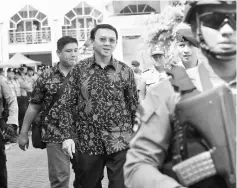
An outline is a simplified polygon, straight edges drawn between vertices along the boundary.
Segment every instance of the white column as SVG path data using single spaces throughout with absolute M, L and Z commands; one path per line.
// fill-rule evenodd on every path
M 0 45 L 2 46 L 0 46 L 1 52 L 1 60 L 3 63 L 7 63 L 9 59 L 9 47 L 8 49 L 9 43 L 9 33 L 8 28 L 9 20 L 3 20 L 5 21 L 1 24 L 0 25 L 0 32 L 1 36 L 0 34 L 1 41 Z
M 0 25 L 0 63 L 3 63 L 3 51 L 2 40 L 3 30 L 2 32 L 3 28 L 2 30 L 3 26 L 3 22 L 1 22 Z
M 59 61 L 56 51 L 57 51 L 57 43 L 58 39 L 62 37 L 62 28 L 59 20 L 58 19 L 54 19 L 52 20 L 51 29 L 51 41 L 52 47 L 51 51 L 52 55 L 52 63 L 53 65 Z
M 110 13 L 106 11 L 104 12 L 103 13 L 103 18 L 104 16 L 103 23 L 108 24 L 110 24 L 115 27 L 118 33 L 118 37 L 117 44 L 116 48 L 113 54 L 113 58 L 114 57 L 119 60 L 123 62 L 123 42 L 122 33 L 119 25 L 115 23 L 112 23 L 110 19 L 109 20 Z

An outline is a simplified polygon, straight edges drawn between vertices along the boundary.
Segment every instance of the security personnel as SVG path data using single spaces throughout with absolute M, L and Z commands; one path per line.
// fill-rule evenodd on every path
M 153 67 L 146 70 L 145 70 L 141 76 L 141 81 L 138 87 L 139 97 L 140 100 L 144 100 L 147 92 L 148 88 L 158 82 L 167 77 L 164 67 L 165 59 L 165 54 L 161 47 L 157 45 L 155 45 L 155 46 L 151 48 L 151 55 L 153 63 Z
M 176 37 L 176 48 L 178 52 L 178 55 L 182 62 L 183 66 L 187 69 L 192 68 L 198 65 L 198 51 L 199 45 L 197 41 L 192 34 L 191 27 L 187 24 L 182 23 L 177 26 Z
M 139 113 L 141 124 L 139 129 L 130 144 L 130 148 L 128 151 L 124 168 L 124 172 L 125 184 L 127 188 L 156 188 L 160 187 L 171 188 L 180 188 L 186 186 L 179 181 L 177 174 L 165 173 L 167 162 L 174 159 L 169 150 L 172 145 L 182 151 L 186 148 L 181 147 L 186 144 L 188 156 L 180 153 L 181 157 L 185 159 L 191 155 L 197 155 L 201 149 L 205 151 L 206 145 L 202 143 L 193 142 L 194 145 L 190 145 L 189 141 L 184 139 L 181 146 L 175 144 L 176 139 L 180 139 L 173 136 L 176 134 L 171 123 L 175 121 L 174 111 L 176 104 L 180 102 L 180 99 L 184 94 L 193 90 L 186 90 L 175 92 L 168 79 L 155 85 L 152 89 L 148 91 L 146 99 L 141 104 L 142 107 Z M 185 21 L 190 24 L 197 39 L 199 41 L 202 52 L 206 57 L 208 61 L 202 63 L 188 71 L 191 81 L 199 92 L 204 92 L 217 87 L 223 84 L 228 84 L 234 96 L 236 93 L 236 1 L 202 0 L 197 1 L 193 1 L 189 3 L 190 7 L 186 13 Z M 192 184 L 189 188 L 226 188 L 228 187 L 222 177 L 215 175 Z M 171 170 L 174 163 L 169 163 Z M 195 138 L 192 134 L 190 139 Z
M 10 140 L 10 142 L 16 142 L 17 140 L 17 135 L 18 115 L 18 109 L 17 100 L 15 95 L 9 85 L 6 78 L 4 76 L 0 75 L 0 187 L 3 188 L 7 188 L 7 172 L 6 161 L 5 144 L 6 140 Z M 9 111 L 7 112 L 8 116 L 3 118 L 2 112 L 5 110 Z M 2 74 L 3 70 L 1 67 L 0 71 Z M 4 109 L 7 105 L 9 109 Z M 3 105 L 5 101 L 6 105 Z

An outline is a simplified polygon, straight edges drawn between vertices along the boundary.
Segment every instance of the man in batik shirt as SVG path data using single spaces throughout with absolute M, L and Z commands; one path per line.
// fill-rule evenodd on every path
M 41 111 L 47 111 L 48 113 L 43 115 L 41 120 L 43 121 L 42 126 L 42 138 L 46 145 L 48 157 L 48 161 L 49 179 L 51 184 L 51 188 L 69 188 L 70 168 L 70 160 L 69 156 L 64 153 L 62 149 L 62 143 L 65 138 L 63 136 L 62 130 L 60 126 L 58 117 L 60 106 L 59 101 L 54 101 L 54 99 L 61 86 L 65 80 L 67 75 L 77 61 L 78 53 L 78 43 L 76 39 L 71 37 L 66 36 L 59 39 L 57 43 L 57 54 L 59 58 L 59 62 L 56 66 L 40 75 L 36 82 L 34 89 L 31 96 L 30 103 L 25 115 L 21 132 L 19 140 L 19 145 L 22 150 L 28 148 L 29 141 L 28 136 L 28 131 L 33 121 L 37 114 Z M 53 103 L 52 107 L 49 106 Z M 42 110 L 42 105 L 44 107 Z
M 75 178 L 74 187 L 95 188 L 97 184 L 101 181 L 101 175 L 106 165 L 107 169 L 110 188 L 124 188 L 123 173 L 123 167 L 129 142 L 132 136 L 132 128 L 134 124 L 135 113 L 137 108 L 138 98 L 134 76 L 132 69 L 123 63 L 113 58 L 112 54 L 117 44 L 118 35 L 117 31 L 113 26 L 106 24 L 102 24 L 96 26 L 91 32 L 91 38 L 94 49 L 94 56 L 82 61 L 76 65 L 70 74 L 69 80 L 61 100 L 64 104 L 64 109 L 60 110 L 60 124 L 64 127 L 65 137 L 69 137 L 63 144 L 64 150 L 70 154 L 73 159 L 73 168 L 75 172 Z M 72 155 L 75 144 L 77 149 L 75 155 Z M 75 126 L 77 129 L 77 134 L 75 134 Z

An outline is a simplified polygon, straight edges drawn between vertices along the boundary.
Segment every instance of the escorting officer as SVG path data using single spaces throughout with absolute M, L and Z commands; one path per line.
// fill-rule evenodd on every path
M 8 140 L 15 140 L 13 141 L 14 143 L 17 138 L 17 134 L 18 116 L 18 109 L 17 100 L 15 95 L 9 85 L 5 77 L 0 74 L 0 187 L 3 188 L 7 188 L 7 173 L 6 160 L 5 145 L 5 141 Z M 4 110 L 8 110 L 8 117 L 2 117 L 4 116 L 2 114 Z M 1 67 L 0 71 L 2 74 L 3 70 Z M 8 106 L 8 109 L 5 109 L 6 106 Z M 3 105 L 5 101 L 6 105 Z M 6 118 L 6 122 L 5 123 L 5 118 Z
M 231 131 L 227 134 L 228 130 L 235 128 L 236 118 L 235 108 L 236 104 L 232 95 L 236 93 L 236 1 L 202 0 L 190 2 L 185 21 L 190 24 L 196 37 L 200 44 L 201 50 L 208 60 L 189 70 L 187 70 L 192 82 L 196 87 L 175 92 L 168 79 L 155 85 L 152 89 L 148 91 L 146 98 L 142 103 L 143 108 L 139 113 L 141 122 L 140 127 L 130 144 L 124 168 L 125 184 L 127 188 L 157 188 L 161 187 L 170 188 L 179 188 L 183 187 L 196 188 L 231 188 L 236 186 L 236 131 Z M 197 120 L 196 124 L 181 124 L 186 118 Z M 184 99 L 184 96 L 193 95 L 193 91 L 197 91 L 195 96 Z M 200 105 L 206 99 L 205 105 L 197 109 Z M 188 104 L 190 108 L 180 108 Z M 215 93 L 216 98 L 209 98 Z M 187 113 L 186 116 L 181 116 L 183 112 Z M 225 102 L 217 102 L 224 98 Z M 189 110 L 196 112 L 190 114 Z M 202 126 L 194 127 L 197 124 Z M 200 131 L 204 126 L 204 131 Z M 196 102 L 196 106 L 192 102 Z
M 194 37 L 192 33 L 191 28 L 189 25 L 182 23 L 178 26 L 177 26 L 178 28 L 176 32 L 176 48 L 178 51 L 178 55 L 180 58 L 184 67 L 187 69 L 192 68 L 198 65 L 198 49 L 199 45 L 197 41 Z
M 165 54 L 163 50 L 157 45 L 151 48 L 151 55 L 153 63 L 153 66 L 145 71 L 143 73 L 141 76 L 141 81 L 138 87 L 139 97 L 140 100 L 142 100 L 145 98 L 148 87 L 158 82 L 167 77 L 164 67 L 165 59 Z

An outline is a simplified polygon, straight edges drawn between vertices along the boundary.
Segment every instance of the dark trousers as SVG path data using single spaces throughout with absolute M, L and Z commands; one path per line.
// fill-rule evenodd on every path
M 20 133 L 22 126 L 25 114 L 28 107 L 28 102 L 29 104 L 28 99 L 28 97 L 26 96 L 19 96 L 21 97 L 17 97 L 18 106 L 19 110 L 18 114 L 19 128 L 19 133 Z
M 7 188 L 7 173 L 6 160 L 5 145 L 5 144 L 1 130 L 0 131 L 0 188 Z
M 73 157 L 72 163 L 72 167 L 75 173 L 75 175 L 74 188 L 101 188 L 101 181 L 103 178 L 104 167 L 106 166 L 107 167 L 107 171 L 109 182 L 109 188 L 125 188 L 124 181 L 123 170 L 123 166 L 125 162 L 127 149 L 113 154 L 107 155 L 92 155 L 75 153 Z

